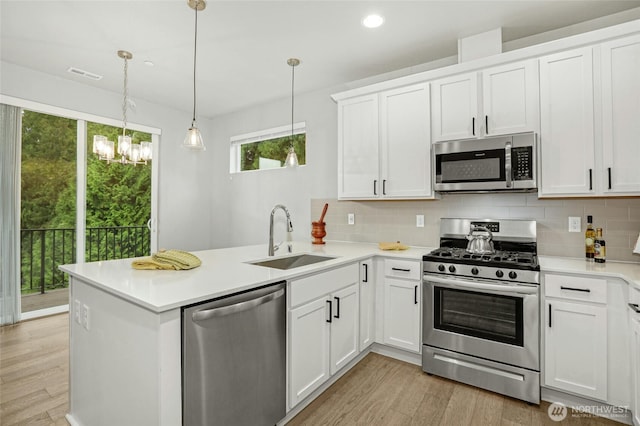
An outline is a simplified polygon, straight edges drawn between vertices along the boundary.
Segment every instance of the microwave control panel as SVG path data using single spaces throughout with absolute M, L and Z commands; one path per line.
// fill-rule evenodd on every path
M 513 180 L 533 180 L 533 147 L 529 146 L 524 147 L 516 147 L 512 148 L 512 168 Z

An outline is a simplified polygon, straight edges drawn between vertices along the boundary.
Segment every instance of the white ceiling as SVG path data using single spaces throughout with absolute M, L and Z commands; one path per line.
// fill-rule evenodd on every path
M 209 0 L 206 9 L 198 14 L 198 63 L 197 67 L 198 115 L 210 117 L 289 96 L 291 92 L 291 68 L 285 63 L 289 57 L 298 57 L 303 62 L 296 69 L 296 94 L 326 88 L 455 55 L 459 38 L 502 27 L 504 42 L 639 7 L 640 1 L 587 0 L 437 1 L 275 1 Z M 194 13 L 185 0 L 91 0 L 73 1 L 51 0 L 0 0 L 0 58 L 5 61 L 121 94 L 123 81 L 123 61 L 115 53 L 122 48 L 135 55 L 129 63 L 129 94 L 134 100 L 141 99 L 192 111 Z M 361 19 L 371 11 L 384 15 L 385 24 L 374 31 L 360 26 Z M 100 81 L 94 81 L 68 74 L 69 66 L 105 76 Z M 143 63 L 148 59 L 156 65 L 151 68 Z

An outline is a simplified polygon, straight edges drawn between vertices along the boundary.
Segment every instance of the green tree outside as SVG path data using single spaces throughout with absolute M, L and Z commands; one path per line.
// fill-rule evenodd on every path
M 35 241 L 22 239 L 22 293 L 32 291 L 30 283 L 25 282 L 25 277 L 33 275 L 33 271 L 40 273 L 44 257 L 45 282 L 52 288 L 66 285 L 66 276 L 57 270 L 56 259 L 64 259 L 65 264 L 75 261 L 75 245 L 73 238 L 76 219 L 76 176 L 77 124 L 75 120 L 25 110 L 23 114 L 22 152 L 21 219 L 21 230 L 46 229 L 68 229 L 73 231 L 57 233 L 58 241 L 53 241 L 49 232 L 43 246 L 36 235 Z M 151 201 L 151 170 L 149 165 L 128 165 L 101 161 L 92 153 L 93 135 L 100 134 L 116 141 L 122 129 L 97 123 L 87 123 L 87 159 L 86 228 L 115 227 L 124 229 L 105 231 L 100 234 L 87 234 L 85 259 L 90 261 L 144 255 L 149 254 L 149 233 L 141 234 L 139 230 L 129 230 L 123 227 L 145 226 L 150 217 Z M 139 132 L 128 132 L 134 143 L 151 140 L 151 134 Z

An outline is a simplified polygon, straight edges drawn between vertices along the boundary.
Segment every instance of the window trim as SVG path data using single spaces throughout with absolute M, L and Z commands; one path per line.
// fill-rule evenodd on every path
M 232 174 L 270 170 L 277 170 L 281 168 L 272 169 L 252 170 L 241 171 L 241 157 L 240 153 L 242 145 L 252 143 L 266 141 L 272 139 L 285 137 L 291 135 L 292 125 L 284 125 L 276 127 L 244 134 L 233 136 L 230 139 L 230 160 L 229 173 Z M 306 124 L 305 120 L 300 122 L 294 123 L 293 128 L 293 135 L 307 134 Z

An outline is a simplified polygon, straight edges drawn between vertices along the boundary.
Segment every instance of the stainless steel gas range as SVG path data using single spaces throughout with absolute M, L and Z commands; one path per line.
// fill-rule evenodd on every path
M 458 219 L 442 218 L 440 230 L 440 247 L 423 257 L 423 338 L 422 367 L 425 372 L 441 376 L 537 404 L 540 400 L 539 311 L 539 271 L 536 242 L 536 222 L 531 220 Z

